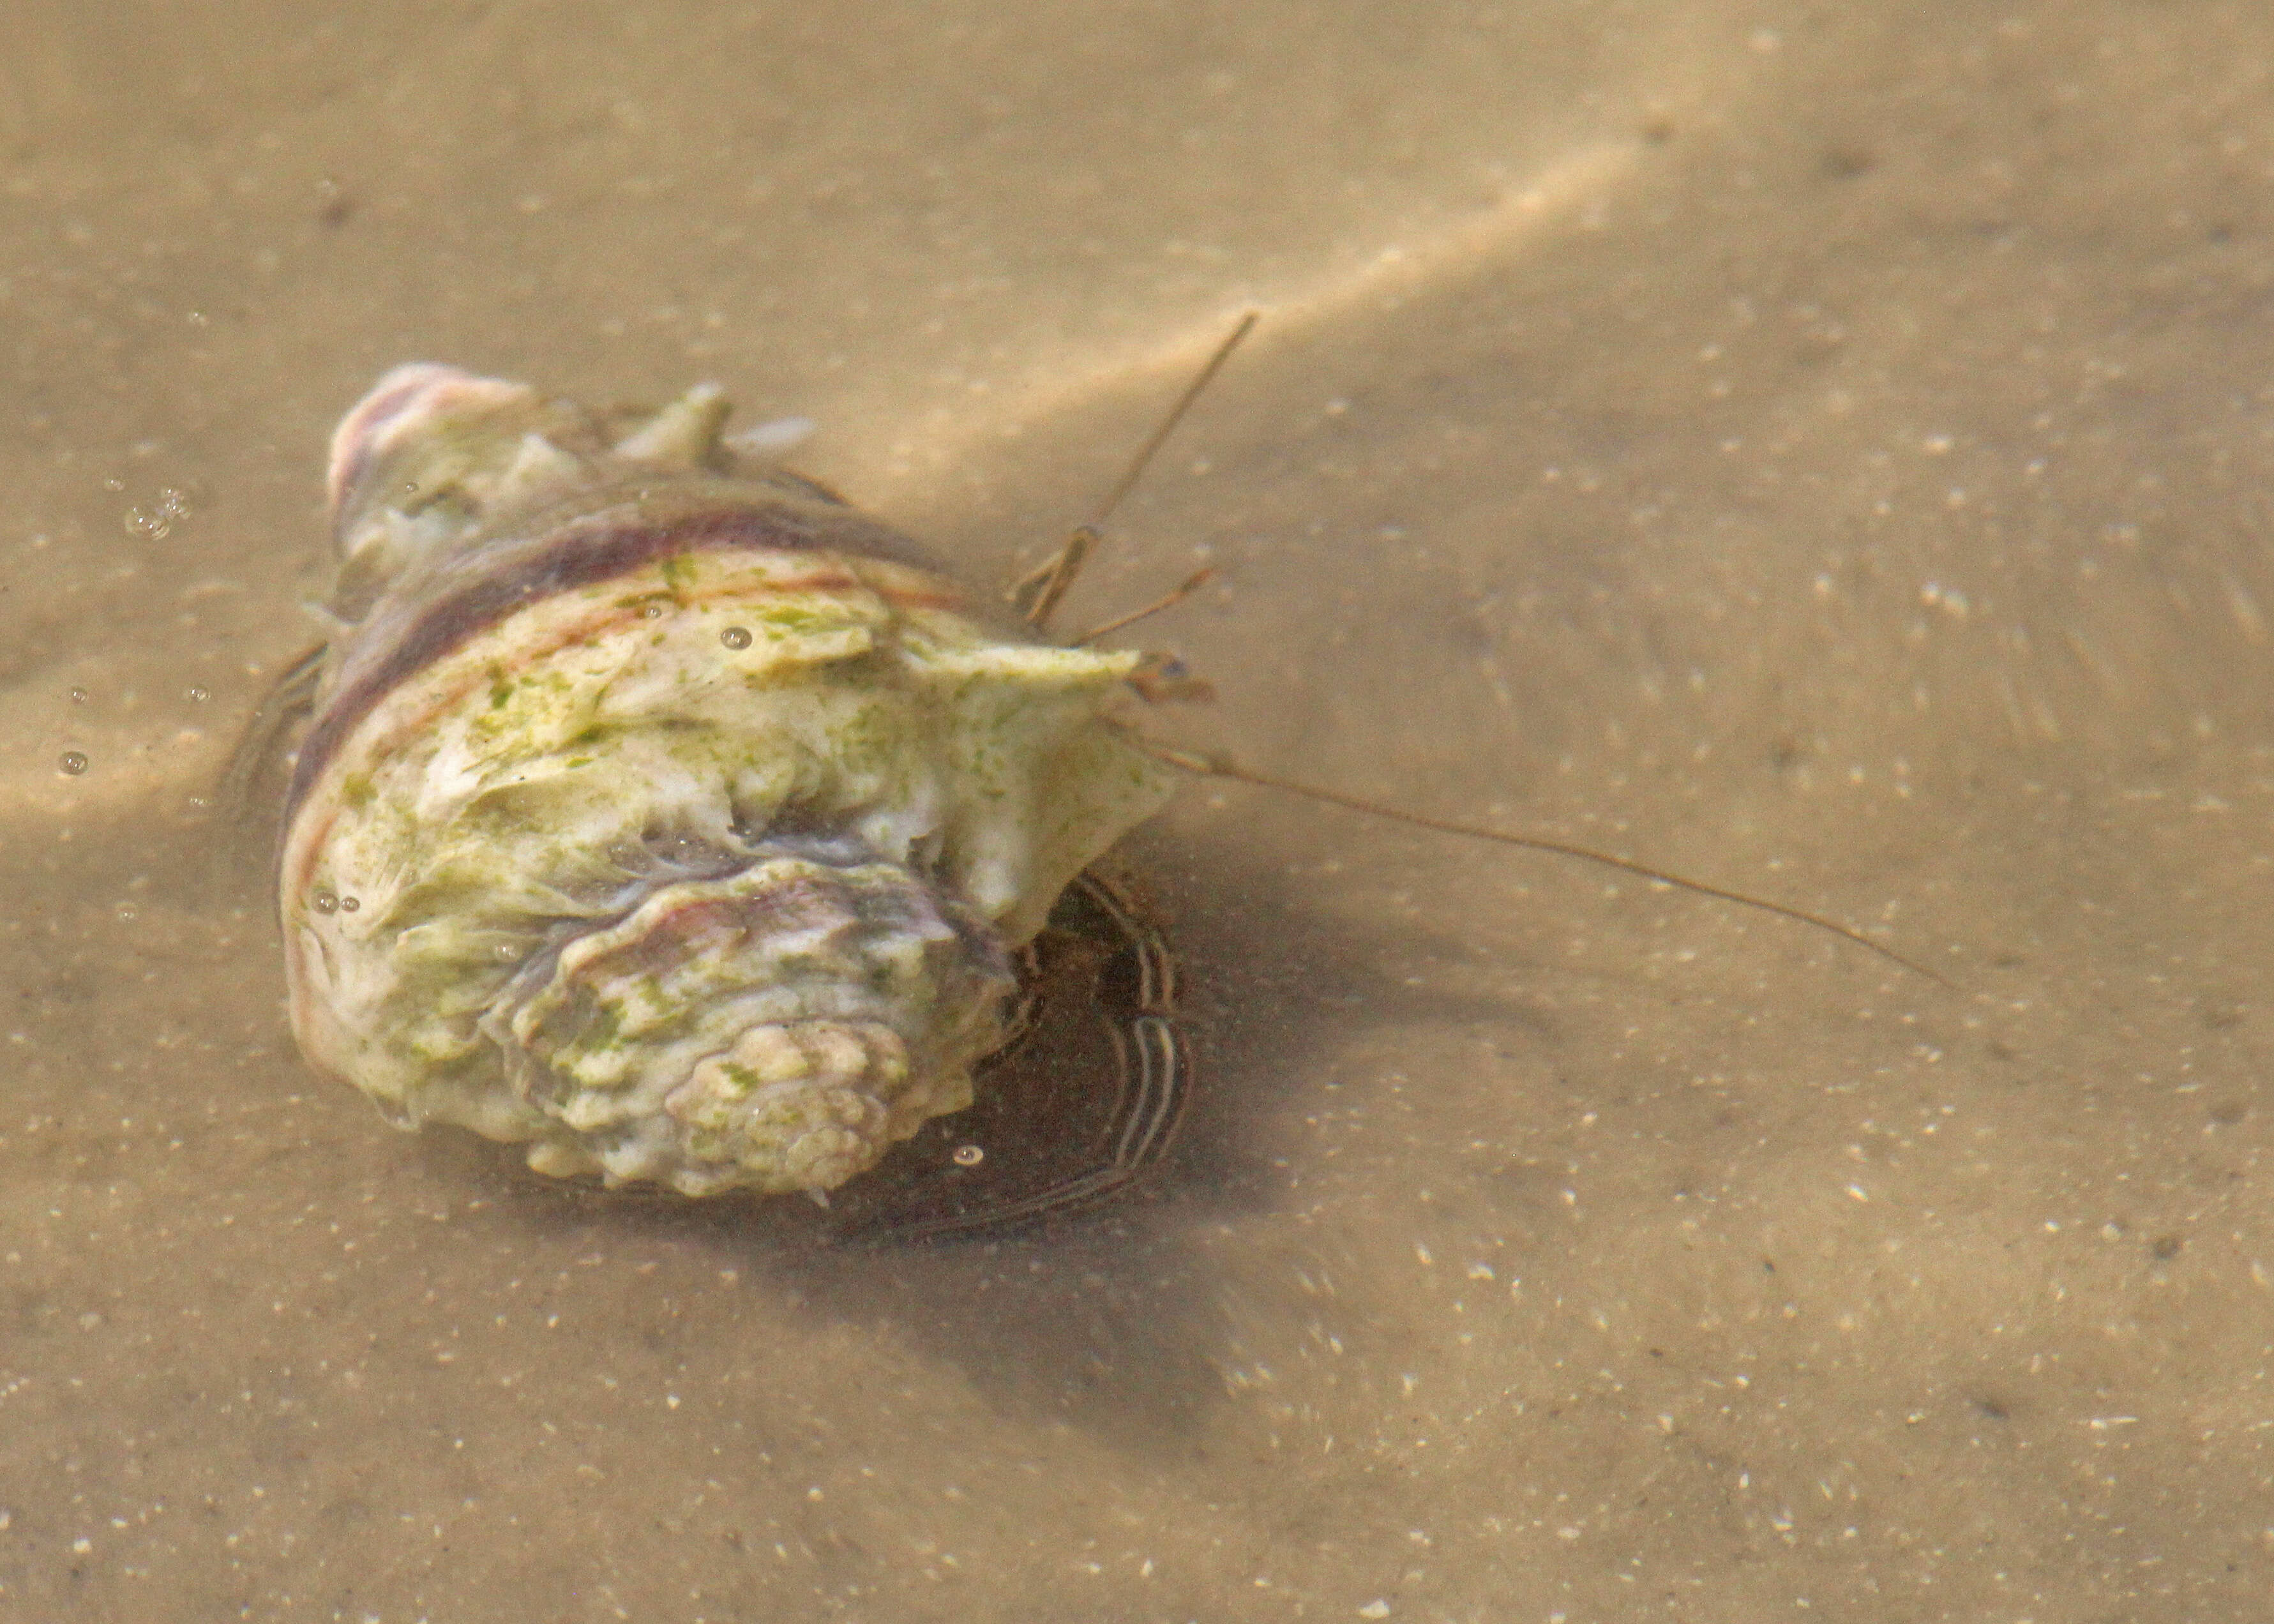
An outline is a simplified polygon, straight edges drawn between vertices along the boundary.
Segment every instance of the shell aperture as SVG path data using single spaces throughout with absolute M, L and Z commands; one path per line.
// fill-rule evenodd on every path
M 684 1192 L 829 1191 L 930 1120 L 970 1103 L 972 1068 L 1003 1041 L 1016 959 L 1072 880 L 1168 798 L 1167 770 L 1128 742 L 1107 713 L 1138 656 L 1046 643 L 991 622 L 911 542 L 789 474 L 742 464 L 719 440 L 727 402 L 706 386 L 647 417 L 618 425 L 518 384 L 424 365 L 393 371 L 340 424 L 328 481 L 341 577 L 329 610 L 338 627 L 288 799 L 279 885 L 294 1030 L 314 1064 L 361 1086 L 397 1123 L 450 1122 L 527 1146 L 540 1171 L 659 1182 Z

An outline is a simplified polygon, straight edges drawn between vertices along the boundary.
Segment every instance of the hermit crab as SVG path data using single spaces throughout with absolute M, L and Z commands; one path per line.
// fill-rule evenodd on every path
M 705 1196 L 733 1190 L 829 1197 L 937 1121 L 966 1111 L 1038 1024 L 1082 1026 L 1090 1047 L 1050 1086 L 1095 1097 L 1070 1166 L 968 1199 L 935 1194 L 903 1227 L 944 1231 L 1014 1222 L 1108 1193 L 1160 1156 L 1190 1084 L 1170 958 L 1156 923 L 1108 859 L 1116 840 L 1164 805 L 1177 769 L 1276 782 L 1153 742 L 1124 712 L 1163 679 L 1136 653 L 1050 642 L 1039 630 L 1088 545 L 1086 531 L 1026 583 L 1015 614 L 972 595 L 908 539 L 722 433 L 729 406 L 716 387 L 697 387 L 655 413 L 615 417 L 448 366 L 412 364 L 387 373 L 335 430 L 328 480 L 338 580 L 326 611 L 332 635 L 287 680 L 281 708 L 305 710 L 275 860 L 291 1024 L 309 1060 L 365 1091 L 397 1125 L 450 1123 L 523 1147 L 532 1169 Z M 934 1128 L 961 1167 L 990 1153 Z M 1573 849 L 1420 818 L 1453 831 Z

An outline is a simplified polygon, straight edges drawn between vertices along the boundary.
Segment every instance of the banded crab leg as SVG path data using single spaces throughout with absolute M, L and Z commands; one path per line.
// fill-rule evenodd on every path
M 891 1239 L 926 1239 L 998 1230 L 1084 1208 L 1109 1199 L 1144 1174 L 1167 1154 L 1191 1096 L 1194 1074 L 1191 1046 L 1175 1019 L 1175 966 L 1164 936 L 1150 917 L 1116 882 L 1095 871 L 1085 871 L 1068 888 L 1105 920 L 1116 935 L 1112 966 L 1126 992 L 1114 1008 L 1096 1010 L 1111 1039 L 1118 1068 L 1115 1101 L 1097 1143 L 1102 1160 L 1082 1171 L 1030 1191 L 989 1199 L 943 1216 L 885 1223 L 878 1232 Z
M 217 894 L 228 894 L 239 883 L 243 873 L 257 871 L 260 862 L 272 861 L 277 836 L 273 812 L 262 792 L 272 774 L 279 771 L 312 713 L 323 679 L 328 644 L 318 644 L 297 656 L 270 682 L 247 723 L 212 794 L 224 835 L 214 844 L 208 859 L 210 877 Z

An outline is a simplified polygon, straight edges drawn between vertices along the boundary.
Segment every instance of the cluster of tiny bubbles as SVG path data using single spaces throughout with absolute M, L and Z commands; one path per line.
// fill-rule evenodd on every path
M 975 1144 L 966 1144 L 956 1148 L 952 1154 L 952 1159 L 957 1165 L 968 1168 L 976 1166 L 983 1161 L 985 1154 L 982 1147 Z
M 58 770 L 66 776 L 78 776 L 87 772 L 90 763 L 88 756 L 80 751 L 70 750 L 63 753 L 58 759 Z
M 177 488 L 166 487 L 151 504 L 131 508 L 125 516 L 124 526 L 129 534 L 153 540 L 162 539 L 169 534 L 174 525 L 188 517 L 192 509 L 186 494 Z
M 719 635 L 721 643 L 728 649 L 739 650 L 749 648 L 752 642 L 752 634 L 749 629 L 737 626 L 731 626 L 723 629 Z

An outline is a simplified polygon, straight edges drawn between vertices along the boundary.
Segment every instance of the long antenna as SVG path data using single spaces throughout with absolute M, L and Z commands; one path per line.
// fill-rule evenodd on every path
M 1084 562 L 1102 537 L 1103 527 L 1142 477 L 1152 461 L 1197 399 L 1261 318 L 1257 311 L 1246 312 L 1144 443 L 1089 521 L 1077 528 L 1056 553 L 1010 589 L 1008 598 L 1031 628 L 1041 630 L 1074 582 Z
M 1222 342 L 1133 458 L 1124 473 L 1090 519 L 1088 529 L 1099 531 L 1134 487 L 1156 455 L 1241 342 L 1246 338 L 1260 320 L 1260 312 L 1252 310 L 1245 312 L 1230 334 Z
M 1283 778 L 1249 770 L 1225 756 L 1189 752 L 1133 733 L 1132 741 L 1164 763 L 1200 776 L 1220 778 L 1286 793 L 1430 831 L 1475 838 L 1587 861 L 1716 899 L 1751 907 L 1833 933 L 1949 990 L 1958 990 L 1946 977 L 1836 921 L 1781 904 L 1682 876 L 1633 861 L 1565 842 L 1409 812 L 1328 788 Z

